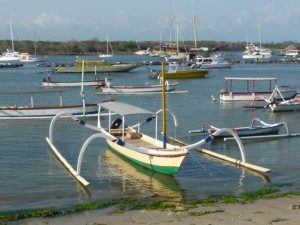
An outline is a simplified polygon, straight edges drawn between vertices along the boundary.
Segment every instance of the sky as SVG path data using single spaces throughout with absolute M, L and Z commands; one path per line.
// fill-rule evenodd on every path
M 192 14 L 193 10 L 192 0 L 82 0 L 0 0 L 0 39 L 10 39 L 10 30 L 9 21 L 12 20 L 14 40 L 35 40 L 52 41 L 89 40 L 94 39 L 105 40 L 108 33 L 110 41 L 145 41 L 170 39 L 170 27 L 174 1 L 176 20 L 179 32 L 179 38 L 183 40 L 193 40 Z M 197 40 L 232 41 L 247 41 L 259 42 L 259 38 L 262 43 L 290 41 L 300 42 L 300 0 L 194 0 L 196 21 L 196 28 Z

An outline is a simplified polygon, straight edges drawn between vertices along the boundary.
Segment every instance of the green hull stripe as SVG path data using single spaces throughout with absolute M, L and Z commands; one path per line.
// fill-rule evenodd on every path
M 165 174 L 173 174 L 178 173 L 178 172 L 180 168 L 178 167 L 166 167 L 153 165 L 145 163 L 142 162 L 129 157 L 119 152 L 113 148 L 111 148 L 114 152 L 123 157 L 139 165 L 155 171 Z

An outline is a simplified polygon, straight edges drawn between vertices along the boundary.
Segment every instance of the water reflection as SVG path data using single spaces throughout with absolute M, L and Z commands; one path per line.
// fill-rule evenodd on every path
M 118 155 L 108 148 L 100 160 L 107 166 L 106 171 L 110 181 L 111 188 L 119 182 L 119 185 L 122 185 L 123 193 L 134 191 L 141 193 L 151 193 L 157 195 L 161 197 L 172 199 L 174 201 L 180 201 L 182 198 L 177 182 L 173 176 L 162 174 L 149 170 L 138 165 Z

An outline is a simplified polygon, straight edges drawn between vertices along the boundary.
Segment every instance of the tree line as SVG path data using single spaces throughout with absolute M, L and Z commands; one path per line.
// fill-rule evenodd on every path
M 91 39 L 93 40 L 80 41 L 72 40 L 64 42 L 52 41 L 41 41 L 35 42 L 30 40 L 14 41 L 14 46 L 16 51 L 21 52 L 27 52 L 32 54 L 36 52 L 39 55 L 71 55 L 92 54 L 96 54 L 100 52 L 106 52 L 106 41 L 100 41 L 97 39 Z M 147 49 L 149 46 L 151 50 L 158 50 L 162 47 L 158 41 L 144 41 L 137 44 L 136 41 L 112 41 L 111 44 L 115 54 L 125 54 L 132 53 L 138 50 L 138 46 L 142 49 Z M 207 47 L 210 49 L 222 51 L 244 51 L 246 44 L 245 42 L 236 42 L 214 41 L 198 41 L 196 46 Z M 300 48 L 300 43 L 289 41 L 286 42 L 276 43 L 263 43 L 262 45 L 267 48 L 274 50 L 281 50 L 285 48 L 290 45 Z M 11 48 L 11 40 L 0 40 L 0 51 L 3 52 L 7 50 L 5 49 Z M 189 46 L 193 48 L 194 42 L 192 41 L 186 41 L 182 46 L 181 44 L 181 49 L 189 49 Z

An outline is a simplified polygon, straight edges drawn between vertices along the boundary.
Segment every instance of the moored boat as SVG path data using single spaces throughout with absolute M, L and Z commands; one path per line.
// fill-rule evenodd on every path
M 209 70 L 201 69 L 196 69 L 186 68 L 177 64 L 171 64 L 173 63 L 169 64 L 169 68 L 168 72 L 165 73 L 165 78 L 168 79 L 178 79 L 195 78 L 203 78 L 207 75 L 208 71 Z M 156 71 L 153 77 L 159 79 L 161 78 L 161 72 Z
M 104 60 L 84 60 L 84 72 L 87 73 L 92 73 L 97 72 L 101 73 L 110 72 L 127 72 L 141 66 L 143 65 L 139 63 L 115 63 L 113 64 L 108 62 Z M 56 68 L 56 72 L 59 73 L 81 73 L 82 71 L 82 64 L 83 60 L 77 58 L 75 62 L 74 66 L 60 66 Z
M 124 86 L 116 85 L 111 85 L 110 82 L 106 82 L 105 84 L 100 86 L 101 90 L 102 88 L 103 93 L 135 93 L 154 92 L 161 92 L 162 88 L 162 84 L 152 85 L 122 85 Z M 169 92 L 175 90 L 177 84 L 179 83 L 169 83 L 167 80 L 166 82 L 166 91 Z
M 25 53 L 21 53 L 20 56 L 20 62 L 29 63 L 40 62 L 44 62 L 46 59 L 46 57 L 42 56 L 38 56 L 34 54 Z
M 229 68 L 231 67 L 231 63 L 226 60 L 225 59 L 225 58 L 219 56 L 205 57 L 199 56 L 201 57 L 196 57 L 196 61 L 194 65 L 191 66 L 195 66 L 197 68 L 208 69 L 225 68 Z
M 282 122 L 280 122 L 272 124 L 267 123 L 263 121 L 258 118 L 253 118 L 250 126 L 230 128 L 240 136 L 249 136 L 262 135 L 266 135 L 275 134 L 279 132 L 280 127 L 281 127 L 285 124 Z M 213 133 L 220 129 L 221 128 L 218 128 L 209 124 L 207 124 L 208 128 L 207 132 L 211 134 Z M 228 137 L 229 135 L 225 133 L 221 133 L 223 134 L 218 135 L 218 137 Z M 255 122 L 257 122 L 261 125 L 255 125 Z
M 277 78 L 249 77 L 225 77 L 226 85 L 225 90 L 220 90 L 220 100 L 225 101 L 262 101 L 269 98 L 273 92 L 273 88 L 277 85 Z M 291 98 L 296 94 L 296 90 L 291 88 L 282 88 L 281 93 L 286 98 Z M 237 82 L 242 82 L 246 83 L 246 90 L 243 88 L 242 90 L 238 88 Z M 267 86 L 261 84 L 265 82 Z M 234 90 L 234 84 L 237 85 Z M 260 83 L 260 85 L 257 84 Z
M 8 119 L 12 120 L 19 119 L 50 119 L 54 117 L 57 113 L 62 112 L 69 113 L 76 116 L 80 117 L 97 116 L 98 108 L 96 103 L 85 103 L 85 101 L 80 104 L 63 104 L 62 99 L 62 90 L 36 90 L 32 91 L 15 91 L 11 92 L 9 91 L 5 92 L 1 92 L 0 94 L 5 95 L 30 95 L 31 105 L 4 105 L 0 106 L 0 119 Z M 34 100 L 34 96 L 43 94 L 48 96 L 50 94 L 59 93 L 59 104 L 55 105 L 36 105 Z
M 182 146 L 177 145 L 173 143 L 171 144 L 167 142 L 167 112 L 169 112 L 173 118 L 175 130 L 177 127 L 177 120 L 175 115 L 169 110 L 166 107 L 165 85 L 162 85 L 162 109 L 154 112 L 135 106 L 120 102 L 105 102 L 99 104 L 97 126 L 94 126 L 64 113 L 57 114 L 51 121 L 49 129 L 49 135 L 46 139 L 52 150 L 71 173 L 79 182 L 85 186 L 90 184 L 80 174 L 82 159 L 84 153 L 90 142 L 97 138 L 104 138 L 113 151 L 127 159 L 143 167 L 165 174 L 174 174 L 179 171 L 184 160 L 190 150 L 203 145 L 214 139 L 215 136 L 223 132 L 228 132 L 232 134 L 238 143 L 241 153 L 242 159 L 242 163 L 245 162 L 245 156 L 243 146 L 237 135 L 232 130 L 226 129 L 222 129 L 217 131 L 213 134 L 195 143 Z M 74 120 L 76 123 L 98 132 L 86 139 L 80 151 L 77 163 L 77 170 L 75 171 L 72 166 L 68 163 L 53 144 L 53 130 L 55 122 L 62 116 L 67 116 Z M 154 137 L 150 137 L 141 131 L 142 126 L 154 120 L 156 121 L 155 126 Z M 162 140 L 158 140 L 158 115 L 162 112 L 162 130 L 161 134 Z M 164 64 L 162 64 L 162 83 L 165 84 L 164 68 Z M 130 125 L 127 123 L 134 123 L 132 116 L 137 117 L 137 124 Z
M 281 91 L 276 85 L 275 88 L 272 94 L 269 98 L 264 100 L 269 103 L 265 106 L 268 107 L 270 107 L 273 112 L 293 111 L 299 111 L 300 109 L 300 94 L 295 95 L 293 98 L 286 100 Z M 278 95 L 279 97 L 281 99 L 278 99 Z

